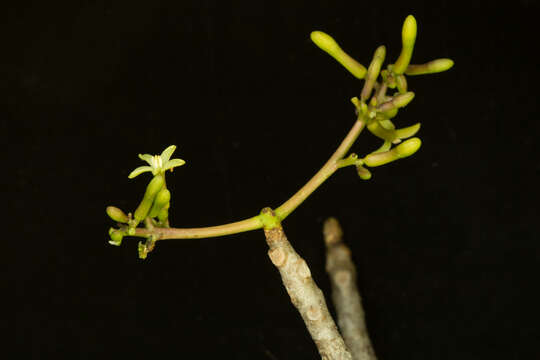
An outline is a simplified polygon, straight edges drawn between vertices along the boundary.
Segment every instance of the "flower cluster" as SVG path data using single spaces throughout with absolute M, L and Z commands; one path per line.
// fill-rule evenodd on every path
M 406 75 L 417 75 L 441 72 L 450 69 L 453 65 L 453 61 L 449 59 L 437 59 L 421 65 L 410 64 L 417 33 L 417 24 L 414 16 L 410 15 L 405 19 L 402 30 L 402 50 L 396 62 L 388 65 L 386 69 L 381 70 L 386 54 L 386 49 L 383 45 L 376 49 L 372 61 L 367 69 L 342 50 L 335 40 L 329 35 L 320 31 L 311 32 L 311 38 L 315 44 L 334 58 L 354 76 L 365 81 L 359 98 L 354 96 L 351 100 L 355 107 L 357 115 L 365 121 L 367 129 L 374 135 L 383 140 L 382 146 L 362 159 L 356 159 L 355 162 L 360 178 L 368 180 L 372 174 L 363 165 L 371 167 L 378 166 L 411 155 L 419 149 L 421 142 L 419 138 L 412 138 L 420 128 L 420 123 L 403 128 L 397 129 L 391 119 L 397 115 L 399 109 L 404 107 L 412 101 L 415 95 L 412 91 L 407 91 L 407 84 Z M 390 89 L 395 89 L 392 95 L 387 94 Z M 392 144 L 397 146 L 392 149 Z M 401 141 L 410 138 L 404 142 Z
M 165 172 L 174 168 L 185 164 L 185 161 L 181 159 L 170 159 L 176 148 L 174 144 L 164 150 L 161 155 L 139 154 L 140 159 L 147 162 L 150 166 L 142 166 L 137 168 L 130 173 L 128 177 L 133 178 L 145 172 L 150 172 L 154 175 L 147 187 L 142 200 L 133 215 L 130 213 L 126 215 L 123 211 L 113 206 L 107 207 L 106 211 L 110 218 L 118 222 L 120 226 L 120 229 L 110 228 L 109 233 L 111 240 L 108 242 L 112 245 L 120 246 L 124 235 L 134 235 L 139 224 L 144 220 L 146 228 L 161 227 L 168 227 L 168 210 L 170 206 L 171 192 L 166 188 L 165 177 Z M 145 243 L 139 243 L 139 256 L 144 259 L 148 252 L 152 250 L 156 240 L 150 235 Z

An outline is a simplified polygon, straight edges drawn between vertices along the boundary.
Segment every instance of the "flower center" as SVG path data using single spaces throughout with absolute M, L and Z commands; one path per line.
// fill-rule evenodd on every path
M 161 169 L 163 165 L 162 159 L 161 156 L 157 155 L 154 155 L 152 159 L 152 167 L 155 169 Z

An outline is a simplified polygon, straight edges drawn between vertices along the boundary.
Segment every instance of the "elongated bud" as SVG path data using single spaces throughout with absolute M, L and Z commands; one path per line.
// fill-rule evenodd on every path
M 374 153 L 372 153 L 366 156 L 363 160 L 365 165 L 372 167 L 380 166 L 396 160 L 400 158 L 391 150 L 389 151 Z
M 137 223 L 143 220 L 148 214 L 150 210 L 154 200 L 157 194 L 162 188 L 164 184 L 164 177 L 161 175 L 157 175 L 152 179 L 147 187 L 146 191 L 144 195 L 143 199 L 136 210 L 135 209 L 134 218 Z
M 415 135 L 418 131 L 421 125 L 422 124 L 418 123 L 411 126 L 399 129 L 396 129 L 396 134 L 398 138 L 403 139 L 408 138 Z
M 417 26 L 416 19 L 410 14 L 405 20 L 402 29 L 402 50 L 396 62 L 393 67 L 393 72 L 398 75 L 403 74 L 407 68 L 411 59 L 414 47 L 417 31 Z
M 365 101 L 371 94 L 375 82 L 379 75 L 381 67 L 384 61 L 386 52 L 386 48 L 383 46 L 379 46 L 376 50 L 374 54 L 372 62 L 371 62 L 367 71 L 365 83 L 361 93 L 361 100 Z
M 313 31 L 310 35 L 312 41 L 320 48 L 332 56 L 336 53 L 342 51 L 342 50 L 335 40 L 329 35 L 321 31 Z
M 169 216 L 168 210 L 168 206 L 162 208 L 160 212 L 158 214 L 158 219 L 161 223 L 165 223 L 168 219 L 168 214 Z
M 383 152 L 373 153 L 366 156 L 363 160 L 364 164 L 370 167 L 380 166 L 399 159 L 410 156 L 416 152 L 420 148 L 421 144 L 421 140 L 418 138 L 412 138 L 405 141 L 397 146 L 391 150 Z
M 392 150 L 390 151 L 393 151 L 401 158 L 407 157 L 413 155 L 420 148 L 421 144 L 421 140 L 418 138 L 412 138 L 405 141 L 397 146 Z
M 313 31 L 310 36 L 312 41 L 320 48 L 331 56 L 336 60 L 350 72 L 354 76 L 359 79 L 363 79 L 366 73 L 365 67 L 359 63 L 342 50 L 335 40 L 329 35 L 321 31 Z
M 398 113 L 398 108 L 393 108 L 389 110 L 382 113 L 383 114 L 385 118 L 391 119 L 395 117 Z
M 388 130 L 395 130 L 395 126 L 390 119 L 383 117 L 378 119 L 381 126 Z
M 392 110 L 404 107 L 414 99 L 415 93 L 410 91 L 403 94 L 396 95 L 390 100 L 382 104 L 377 107 L 377 111 L 384 113 L 389 112 Z
M 384 128 L 379 122 L 375 120 L 367 124 L 367 127 L 370 132 L 374 135 L 382 139 L 391 143 L 392 143 L 398 139 L 396 134 L 394 130 Z
M 159 213 L 164 207 L 168 205 L 171 197 L 170 191 L 168 189 L 164 188 L 163 189 L 159 191 L 155 198 L 154 202 L 150 211 L 149 216 L 153 218 L 154 217 L 158 216 Z
M 445 71 L 450 69 L 454 64 L 453 60 L 446 58 L 440 58 L 442 59 L 437 59 L 424 64 L 420 64 L 408 65 L 407 70 L 406 68 L 405 74 L 410 75 L 418 75 L 436 73 Z
M 116 207 L 112 206 L 107 206 L 106 211 L 107 215 L 113 220 L 120 223 L 128 223 L 129 219 L 129 217 L 120 209 Z
M 110 239 L 109 244 L 116 246 L 120 246 L 123 238 L 124 237 L 124 233 L 120 230 L 112 228 L 110 228 L 109 233 Z
M 360 165 L 357 165 L 356 168 L 357 168 L 357 172 L 359 176 L 362 180 L 367 180 L 371 179 L 372 175 L 370 171 L 364 167 Z
M 398 75 L 395 80 L 396 80 L 396 85 L 398 90 L 400 94 L 403 94 L 407 92 L 407 84 L 406 77 L 403 75 Z

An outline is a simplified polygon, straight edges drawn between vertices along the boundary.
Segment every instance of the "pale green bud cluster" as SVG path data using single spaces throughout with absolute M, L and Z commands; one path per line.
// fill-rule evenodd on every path
M 357 171 L 360 178 L 366 180 L 371 179 L 371 173 L 365 166 L 372 167 L 379 166 L 414 154 L 421 146 L 420 138 L 411 138 L 420 130 L 420 123 L 397 129 L 392 120 L 398 113 L 398 111 L 408 105 L 415 97 L 414 92 L 408 90 L 406 75 L 416 75 L 440 72 L 450 69 L 453 65 L 453 61 L 449 59 L 437 59 L 421 65 L 410 64 L 417 36 L 417 23 L 413 15 L 408 15 L 404 22 L 402 29 L 402 48 L 399 56 L 395 63 L 388 65 L 386 69 L 382 69 L 387 49 L 383 46 L 378 47 L 367 70 L 342 50 L 334 39 L 329 35 L 320 31 L 316 31 L 311 34 L 311 38 L 315 44 L 329 54 L 358 78 L 365 78 L 364 86 L 359 97 L 353 97 L 351 100 L 355 107 L 359 118 L 366 122 L 366 127 L 372 134 L 384 141 L 381 147 L 363 158 L 356 159 L 352 164 L 356 165 Z M 387 95 L 389 89 L 398 90 L 393 95 Z M 351 165 L 351 161 L 345 161 L 345 166 Z

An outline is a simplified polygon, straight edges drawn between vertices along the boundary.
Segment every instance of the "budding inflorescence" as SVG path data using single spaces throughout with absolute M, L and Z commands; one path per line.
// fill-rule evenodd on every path
M 150 166 L 142 166 L 137 168 L 130 173 L 129 178 L 133 178 L 145 172 L 151 172 L 153 177 L 147 186 L 143 198 L 133 214 L 126 215 L 123 211 L 113 206 L 107 207 L 106 211 L 110 218 L 118 222 L 121 228 L 117 229 L 111 228 L 109 232 L 111 239 L 109 243 L 117 246 L 121 245 L 122 238 L 126 235 L 134 235 L 139 224 L 144 221 L 146 228 L 163 227 L 168 227 L 168 210 L 170 206 L 171 193 L 166 186 L 165 175 L 166 171 L 185 164 L 185 161 L 181 159 L 169 159 L 176 149 L 176 145 L 171 145 L 164 150 L 161 155 L 139 154 L 140 159 L 147 162 Z M 145 243 L 139 243 L 139 257 L 146 258 L 147 253 L 153 249 L 156 239 L 150 235 Z
M 402 29 L 402 48 L 399 56 L 395 62 L 383 68 L 386 55 L 386 48 L 380 45 L 374 53 L 370 64 L 367 68 L 347 54 L 331 36 L 321 31 L 311 32 L 311 38 L 316 45 L 334 58 L 354 76 L 365 81 L 359 96 L 351 99 L 355 109 L 358 119 L 336 151 L 320 170 L 296 193 L 275 210 L 266 207 L 258 216 L 223 225 L 200 228 L 180 229 L 170 228 L 168 218 L 171 194 L 166 185 L 165 176 L 166 172 L 186 163 L 181 159 L 170 159 L 176 148 L 173 144 L 168 147 L 159 155 L 139 154 L 139 158 L 149 164 L 137 168 L 129 174 L 129 178 L 133 178 L 145 172 L 151 172 L 153 176 L 146 188 L 144 195 L 134 213 L 125 214 L 122 210 L 112 206 L 107 207 L 106 211 L 109 217 L 118 223 L 118 228 L 109 229 L 110 244 L 119 246 L 124 236 L 136 236 L 146 238 L 146 241 L 138 243 L 139 257 L 145 259 L 158 240 L 177 238 L 199 238 L 225 235 L 263 228 L 269 231 L 275 228 L 319 186 L 338 169 L 343 167 L 354 166 L 359 177 L 364 180 L 371 180 L 372 174 L 367 167 L 377 167 L 412 155 L 421 147 L 421 139 L 414 137 L 420 128 L 420 123 L 397 129 L 392 119 L 415 98 L 415 93 L 408 90 L 407 76 L 434 73 L 450 69 L 454 65 L 451 59 L 438 59 L 422 64 L 410 64 L 417 35 L 417 24 L 414 16 L 410 15 L 405 19 Z M 360 133 L 365 128 L 382 141 L 382 146 L 362 157 L 354 153 L 347 154 Z M 281 263 L 281 257 L 271 252 L 270 256 L 275 264 Z M 138 228 L 139 224 L 143 224 L 145 229 Z
M 410 64 L 417 35 L 417 23 L 414 16 L 410 15 L 405 19 L 402 29 L 402 50 L 396 62 L 388 65 L 386 69 L 381 70 L 386 54 L 386 49 L 383 45 L 376 49 L 371 62 L 367 69 L 343 51 L 334 39 L 329 35 L 320 31 L 315 31 L 311 34 L 311 38 L 317 46 L 332 56 L 356 77 L 365 80 L 364 86 L 359 97 L 353 97 L 351 101 L 355 107 L 359 119 L 366 122 L 367 129 L 374 135 L 384 141 L 382 146 L 366 156 L 355 161 L 358 174 L 361 179 L 367 180 L 371 178 L 371 174 L 364 166 L 372 167 L 382 165 L 412 155 L 419 149 L 421 142 L 419 138 L 412 138 L 420 128 L 420 123 L 403 128 L 397 129 L 391 119 L 395 117 L 400 109 L 408 105 L 415 96 L 414 92 L 408 90 L 406 75 L 416 75 L 440 72 L 450 69 L 453 65 L 453 61 L 449 59 L 437 59 L 421 65 Z M 388 95 L 388 89 L 396 89 L 395 93 Z

